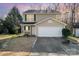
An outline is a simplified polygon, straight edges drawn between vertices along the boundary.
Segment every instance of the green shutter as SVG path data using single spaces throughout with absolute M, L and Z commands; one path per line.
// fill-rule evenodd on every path
M 24 26 L 24 30 L 26 30 L 26 26 Z
M 36 14 L 34 14 L 34 21 L 36 21 Z
M 27 21 L 27 15 L 25 13 L 25 21 Z

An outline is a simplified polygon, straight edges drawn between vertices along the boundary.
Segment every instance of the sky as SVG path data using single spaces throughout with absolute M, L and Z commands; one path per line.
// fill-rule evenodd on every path
M 13 6 L 16 6 L 19 10 L 21 14 L 25 11 L 29 9 L 33 9 L 34 8 L 39 9 L 40 6 L 43 5 L 42 8 L 47 7 L 49 4 L 47 3 L 42 3 L 44 4 L 38 3 L 0 3 L 0 18 L 6 17 L 6 16 Z M 38 8 L 38 6 L 39 6 L 39 7 Z M 43 7 L 43 6 L 44 6 L 45 7 Z
M 9 12 L 12 8 L 14 6 L 16 6 L 18 9 L 21 15 L 23 14 L 23 12 L 29 9 L 40 9 L 41 6 L 41 9 L 45 9 L 49 6 L 53 8 L 55 8 L 55 5 L 57 4 L 51 3 L 0 3 L 0 18 L 5 18 Z M 59 7 L 58 10 L 62 13 L 68 9 L 68 8 L 65 7 L 68 5 L 66 2 L 65 6 L 62 2 L 60 5 L 59 3 Z

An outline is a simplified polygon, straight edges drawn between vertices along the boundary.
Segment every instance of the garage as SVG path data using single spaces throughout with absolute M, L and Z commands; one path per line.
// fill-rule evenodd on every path
M 62 29 L 65 27 L 44 27 L 40 26 L 42 27 L 38 27 L 38 37 L 62 37 Z
M 66 24 L 63 22 L 62 22 L 59 20 L 55 18 L 49 17 L 51 18 L 49 18 L 42 20 L 36 24 L 36 36 L 39 37 L 62 37 L 62 29 L 66 27 L 64 26 L 68 25 Z

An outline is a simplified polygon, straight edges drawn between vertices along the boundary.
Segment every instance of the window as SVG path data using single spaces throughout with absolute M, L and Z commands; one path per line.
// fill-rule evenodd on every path
M 34 15 L 29 15 L 31 14 L 27 15 L 27 22 L 33 22 L 34 20 Z

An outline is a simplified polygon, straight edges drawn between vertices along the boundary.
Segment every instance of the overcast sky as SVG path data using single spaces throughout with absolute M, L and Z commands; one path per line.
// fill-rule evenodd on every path
M 19 10 L 21 14 L 25 11 L 29 9 L 40 9 L 39 7 L 41 7 L 41 9 L 46 9 L 48 6 L 53 7 L 51 8 L 56 8 L 53 6 L 57 4 L 45 3 L 0 3 L 0 18 L 2 18 L 6 16 L 13 6 L 16 6 Z M 60 4 L 60 9 L 58 8 L 60 12 L 61 10 L 61 12 L 67 9 L 63 3 Z M 66 5 L 68 5 L 67 3 Z
M 40 6 L 43 5 L 42 7 L 44 8 L 44 7 L 47 7 L 49 4 L 44 4 L 44 3 L 42 4 L 41 3 L 17 3 L 16 5 L 15 3 L 0 3 L 0 17 L 5 17 L 7 14 L 11 9 L 13 6 L 16 6 L 19 9 L 20 13 L 22 14 L 25 10 L 28 10 L 28 9 L 33 9 L 33 8 L 39 9 Z M 43 7 L 44 6 L 44 7 Z

